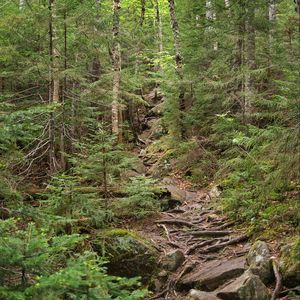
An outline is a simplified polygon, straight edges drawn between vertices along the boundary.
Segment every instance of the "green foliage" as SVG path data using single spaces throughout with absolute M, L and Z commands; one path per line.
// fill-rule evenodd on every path
M 24 295 L 20 298 L 18 294 L 22 295 L 27 287 L 34 281 L 36 277 L 42 275 L 47 276 L 56 270 L 58 266 L 63 263 L 74 248 L 84 238 L 77 235 L 53 236 L 48 229 L 40 229 L 36 227 L 34 223 L 30 223 L 26 226 L 20 222 L 20 223 L 13 219 L 9 219 L 5 221 L 0 220 L 0 251 L 1 255 L 0 262 L 0 279 L 0 296 L 6 299 L 25 299 Z
M 156 180 L 151 179 L 144 176 L 140 176 L 136 177 L 133 177 L 128 184 L 125 185 L 124 191 L 127 195 L 127 197 L 119 199 L 114 203 L 115 208 L 117 216 L 122 217 L 131 217 L 142 218 L 149 215 L 153 214 L 159 211 L 160 207 L 159 200 L 155 192 L 155 188 Z
M 91 189 L 80 186 L 80 177 L 62 174 L 62 175 L 53 177 L 47 187 L 47 192 L 42 196 L 47 200 L 41 200 L 41 212 L 52 224 L 61 229 L 70 227 L 76 231 L 76 226 L 79 230 L 81 224 L 82 225 L 97 227 L 102 227 L 105 223 L 110 212 L 104 210 L 103 200 L 99 195 L 97 189 L 91 190 Z
M 94 253 L 86 252 L 82 255 L 78 255 L 69 260 L 66 267 L 53 274 L 48 277 L 39 276 L 37 283 L 27 290 L 26 294 L 34 299 L 49 300 L 67 297 L 69 299 L 95 299 L 107 300 L 111 299 L 126 300 L 135 300 L 142 299 L 146 294 L 146 290 L 140 289 L 138 279 L 128 279 L 106 275 L 106 270 L 103 265 L 105 263 L 99 259 Z

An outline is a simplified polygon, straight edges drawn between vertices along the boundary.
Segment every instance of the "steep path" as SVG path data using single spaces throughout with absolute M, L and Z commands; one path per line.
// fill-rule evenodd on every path
M 219 195 L 217 187 L 197 191 L 189 190 L 189 183 L 171 176 L 159 179 L 159 184 L 171 194 L 171 199 L 178 205 L 174 208 L 161 212 L 156 218 L 152 218 L 130 225 L 133 229 L 148 240 L 152 241 L 161 254 L 160 264 L 166 271 L 161 271 L 154 285 L 155 294 L 149 299 L 186 299 L 185 296 L 191 288 L 198 286 L 202 275 L 206 273 L 203 285 L 208 290 L 212 290 L 223 283 L 240 275 L 245 270 L 241 267 L 241 261 L 250 248 L 244 228 L 239 228 L 219 211 L 215 209 L 213 204 Z M 149 157 L 145 148 L 154 141 L 156 132 L 160 130 L 159 123 L 159 111 L 162 103 L 157 103 L 152 110 L 153 114 L 145 118 L 146 128 L 139 138 L 144 144 L 139 155 L 146 168 L 148 177 L 153 175 L 153 166 L 158 163 L 153 157 Z

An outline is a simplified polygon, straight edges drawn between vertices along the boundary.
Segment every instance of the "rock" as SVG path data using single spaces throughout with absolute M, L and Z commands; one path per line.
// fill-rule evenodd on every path
M 172 199 L 182 202 L 184 202 L 186 199 L 186 191 L 179 189 L 177 186 L 173 185 L 166 185 L 165 187 L 168 191 L 170 194 Z
M 109 261 L 110 262 L 106 265 L 109 274 L 117 276 L 128 277 L 132 277 L 141 276 L 143 283 L 148 283 L 151 279 L 152 276 L 158 268 L 158 260 L 159 254 L 155 248 L 147 241 L 132 231 L 121 229 L 107 229 L 99 232 L 92 245 L 95 251 L 101 256 L 106 255 Z
M 150 175 L 155 178 L 161 178 L 167 175 L 171 170 L 169 164 L 165 162 L 157 161 L 151 166 L 147 173 L 147 175 Z
M 189 298 L 187 299 L 202 300 L 221 300 L 213 293 L 211 293 L 200 291 L 193 289 L 189 292 L 188 296 Z
M 292 288 L 298 286 L 300 282 L 300 250 L 296 247 L 300 247 L 298 246 L 296 241 L 295 245 L 287 245 L 283 247 L 282 247 L 280 255 L 280 261 L 279 265 L 280 271 L 281 272 L 284 285 L 290 288 Z
M 222 288 L 216 293 L 218 298 L 225 300 L 269 300 L 270 296 L 269 292 L 267 288 L 263 283 L 258 276 L 255 275 L 249 270 L 244 273 L 244 274 Z
M 211 201 L 210 200 L 218 198 L 221 194 L 221 189 L 217 186 L 213 186 L 210 191 L 209 191 L 205 200 L 207 201 Z
M 185 257 L 183 252 L 179 250 L 175 250 L 166 254 L 165 258 L 164 256 L 161 262 L 162 268 L 168 271 L 173 272 L 177 270 L 179 266 L 181 266 L 184 261 L 185 261 Z
M 160 272 L 155 279 L 153 283 L 154 286 L 153 287 L 156 292 L 158 292 L 162 290 L 168 279 L 169 275 L 170 274 L 166 271 L 164 270 Z
M 240 257 L 228 260 L 221 260 L 213 261 L 207 264 L 202 268 L 201 267 L 194 271 L 183 276 L 179 283 L 181 285 L 189 287 L 194 287 L 202 290 L 209 291 L 215 290 L 215 289 L 223 284 L 227 281 L 231 279 L 235 278 L 239 276 L 244 272 L 245 268 L 245 257 Z
M 138 159 L 135 163 L 133 168 L 131 169 L 134 171 L 140 174 L 145 174 L 147 170 L 142 160 Z
M 163 107 L 164 103 L 162 102 L 156 105 L 147 113 L 147 117 L 157 117 L 162 116 L 163 112 Z
M 250 270 L 251 270 L 253 274 L 259 276 L 262 281 L 266 284 L 272 281 L 273 279 L 273 273 L 272 268 L 271 255 L 268 247 L 265 241 L 258 241 L 254 243 L 254 244 L 251 248 L 247 256 L 246 260 Z
M 129 178 L 141 176 L 141 174 L 133 170 L 126 170 L 128 171 L 123 171 L 125 172 L 121 173 L 121 177 L 124 178 L 128 179 Z
M 186 191 L 186 201 L 198 201 L 199 199 L 197 192 Z

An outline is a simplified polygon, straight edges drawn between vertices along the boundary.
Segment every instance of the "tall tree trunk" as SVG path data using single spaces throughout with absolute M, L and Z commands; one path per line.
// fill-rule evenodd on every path
M 169 4 L 169 9 L 170 13 L 172 30 L 174 39 L 175 54 L 176 70 L 179 81 L 179 100 L 180 118 L 179 122 L 180 130 L 180 136 L 181 138 L 185 136 L 185 131 L 183 121 L 183 114 L 185 110 L 185 89 L 183 85 L 183 60 L 181 52 L 180 38 L 180 34 L 178 22 L 176 17 L 174 0 L 168 0 Z
M 248 124 L 250 120 L 253 107 L 253 103 L 255 95 L 254 90 L 254 81 L 252 72 L 255 68 L 256 64 L 255 60 L 256 44 L 255 38 L 254 17 L 255 17 L 254 8 L 252 5 L 248 5 L 246 13 L 247 14 L 246 21 L 246 32 L 245 55 L 246 70 L 245 79 L 245 99 L 244 103 L 245 121 Z
M 63 85 L 62 98 L 61 96 L 62 108 L 62 119 L 60 137 L 60 161 L 62 170 L 66 170 L 66 165 L 65 150 L 66 152 L 65 145 L 65 98 L 67 90 L 67 78 L 65 74 L 64 76 Z M 66 22 L 67 14 L 65 10 L 64 15 L 64 69 L 66 72 L 67 68 L 67 41 L 67 20 Z
M 112 133 L 118 137 L 118 142 L 122 142 L 122 112 L 120 106 L 119 95 L 120 97 L 121 65 L 121 52 L 119 40 L 120 20 L 119 12 L 121 7 L 120 4 L 121 0 L 113 0 L 113 27 L 112 31 L 113 37 L 112 58 L 113 64 L 113 88 L 112 111 Z
M 19 0 L 19 8 L 20 10 L 24 9 L 25 5 L 25 0 Z
M 156 18 L 157 23 L 158 39 L 158 49 L 161 54 L 163 51 L 163 35 L 162 26 L 162 22 L 160 14 L 160 10 L 158 0 L 155 0 Z
M 209 23 L 213 23 L 215 21 L 216 17 L 216 15 L 214 11 L 212 1 L 210 0 L 206 0 L 206 19 L 207 19 Z M 213 26 L 209 25 L 208 29 L 206 30 L 209 32 L 214 32 Z M 214 50 L 218 50 L 218 43 L 216 42 L 214 42 L 213 47 Z
M 58 66 L 58 52 L 56 46 L 57 39 L 54 25 L 56 5 L 56 0 L 49 0 L 49 55 L 50 59 L 49 90 L 49 103 L 54 104 L 59 102 L 59 91 Z M 50 113 L 49 128 L 49 162 L 50 172 L 53 173 L 57 170 L 58 166 L 56 158 L 55 141 L 55 117 L 53 112 Z
M 146 6 L 146 0 L 141 0 L 141 11 L 140 22 L 140 26 L 143 26 L 145 18 Z

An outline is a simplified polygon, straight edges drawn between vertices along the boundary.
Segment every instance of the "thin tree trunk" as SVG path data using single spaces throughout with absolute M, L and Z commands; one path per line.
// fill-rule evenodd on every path
M 25 5 L 25 0 L 19 0 L 19 8 L 20 10 L 24 9 Z
M 163 51 L 163 35 L 162 26 L 162 22 L 160 14 L 160 10 L 158 0 L 155 0 L 156 17 L 158 33 L 158 49 L 161 54 Z
M 212 1 L 210 0 L 206 0 L 206 19 L 207 19 L 209 23 L 213 23 L 215 21 L 216 17 L 216 15 L 213 9 Z M 212 32 L 214 31 L 213 26 L 209 25 L 208 29 L 207 30 L 208 32 Z M 213 47 L 214 50 L 218 50 L 218 43 L 216 42 L 214 42 Z
M 245 120 L 247 124 L 250 120 L 253 107 L 252 108 L 255 95 L 254 92 L 254 81 L 253 77 L 252 72 L 255 68 L 256 63 L 255 62 L 255 52 L 256 47 L 255 38 L 254 17 L 254 8 L 250 6 L 247 10 L 246 29 L 246 33 L 245 56 L 246 69 L 245 80 L 245 104 L 244 102 Z
M 56 62 L 58 53 L 55 47 L 55 43 L 56 39 L 54 26 L 55 12 L 55 4 L 56 6 L 55 0 L 49 0 L 49 55 L 50 59 L 49 90 L 49 104 L 57 103 L 59 100 L 59 82 L 56 76 Z M 57 164 L 55 146 L 55 117 L 53 112 L 51 112 L 49 118 L 49 162 L 50 172 L 53 173 L 57 170 Z
M 67 79 L 66 75 L 64 75 L 63 88 L 62 96 L 61 99 L 63 112 L 62 110 L 62 120 L 60 136 L 60 157 L 61 169 L 66 170 L 65 148 L 65 121 L 64 123 L 65 117 L 65 97 L 67 89 Z M 67 26 L 66 19 L 67 15 L 65 10 L 64 15 L 64 69 L 66 72 L 67 68 Z
M 179 122 L 180 130 L 180 136 L 181 138 L 185 136 L 185 133 L 183 121 L 183 113 L 185 109 L 185 90 L 183 84 L 183 60 L 181 52 L 180 37 L 179 25 L 178 24 L 175 11 L 175 5 L 174 0 L 168 0 L 169 4 L 169 8 L 171 20 L 172 29 L 174 40 L 175 54 L 176 70 L 179 81 L 179 102 L 180 118 Z
M 113 0 L 113 30 L 112 28 L 113 39 L 112 58 L 113 64 L 113 84 L 112 119 L 112 133 L 118 137 L 118 142 L 122 142 L 122 112 L 120 108 L 119 98 L 120 94 L 121 68 L 121 53 L 120 44 L 118 40 L 119 36 L 120 18 L 119 14 L 120 6 L 120 0 Z
M 145 18 L 146 6 L 146 0 L 141 0 L 141 11 L 140 22 L 140 26 L 143 26 Z

